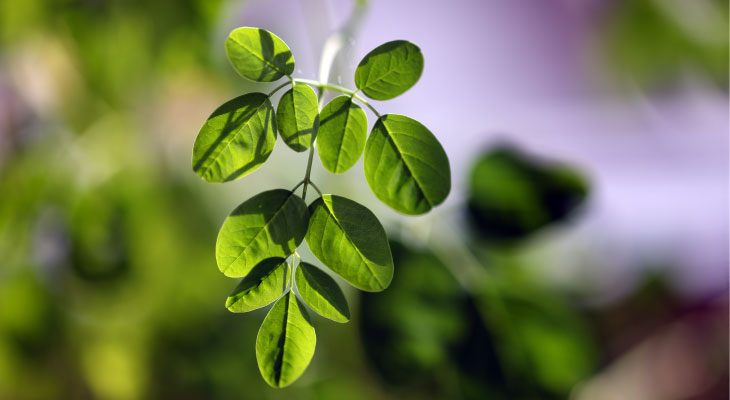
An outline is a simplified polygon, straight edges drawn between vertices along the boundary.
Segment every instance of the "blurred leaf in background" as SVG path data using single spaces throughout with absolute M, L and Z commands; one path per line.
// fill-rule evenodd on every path
M 729 45 L 728 32 L 728 2 L 723 0 L 698 0 L 689 2 L 680 0 L 620 0 L 606 5 L 608 11 L 602 21 L 602 39 L 607 51 L 606 61 L 617 71 L 633 78 L 635 82 L 644 87 L 657 88 L 672 86 L 684 72 L 698 72 L 716 85 L 727 90 Z
M 499 145 L 486 152 L 478 158 L 472 170 L 470 179 L 467 212 L 469 222 L 479 235 L 489 240 L 498 241 L 507 241 L 522 238 L 546 225 L 566 219 L 582 204 L 588 194 L 588 186 L 585 178 L 574 168 L 559 164 L 542 161 L 527 155 L 511 145 Z

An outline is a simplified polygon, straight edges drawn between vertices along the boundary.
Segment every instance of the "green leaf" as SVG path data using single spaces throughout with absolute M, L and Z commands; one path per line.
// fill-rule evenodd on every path
M 225 43 L 225 50 L 228 58 L 232 65 L 241 76 L 254 81 L 265 82 L 275 81 L 285 75 L 291 75 L 294 70 L 294 58 L 289 48 L 284 41 L 272 33 L 263 29 L 251 27 L 242 27 L 234 30 L 230 33 Z
M 225 221 L 218 235 L 216 246 L 216 256 L 218 267 L 227 277 L 244 277 L 258 264 L 267 258 L 276 257 L 287 258 L 301 242 L 306 232 L 309 217 L 306 205 L 300 197 L 285 189 L 277 189 L 260 193 L 239 205 Z
M 589 183 L 579 170 L 559 162 L 538 159 L 510 145 L 501 145 L 480 156 L 473 167 L 469 183 L 467 201 L 468 222 L 482 238 L 492 241 L 509 241 L 522 239 L 548 225 L 561 222 L 571 217 L 584 202 L 589 192 Z
M 380 117 L 374 126 L 366 145 L 364 159 L 364 173 L 369 186 L 375 195 L 386 204 L 397 211 L 411 215 L 422 214 L 444 201 L 448 194 L 451 186 L 449 161 L 440 143 L 428 129 L 418 122 L 406 116 L 391 114 L 387 114 Z
M 287 287 L 289 279 L 289 268 L 285 259 L 281 258 L 269 258 L 256 265 L 251 271 L 239 284 L 227 299 L 226 304 L 227 309 L 232 312 L 248 312 L 265 306 L 276 300 L 283 294 Z
M 419 79 L 423 69 L 424 59 L 419 47 L 409 41 L 397 40 L 380 45 L 365 56 L 358 66 L 355 72 L 355 83 L 358 89 L 370 98 L 377 100 L 386 100 L 394 98 L 411 88 Z
M 203 125 L 196 139 L 193 149 L 192 163 L 193 169 L 203 180 L 210 182 L 226 182 L 242 177 L 255 170 L 268 159 L 276 142 L 276 129 L 273 106 L 266 95 L 262 93 L 249 93 L 231 100 L 216 109 Z
M 354 102 L 350 96 L 338 96 L 328 103 L 321 112 L 321 123 L 317 140 L 319 157 L 324 167 L 329 171 L 335 173 L 343 173 L 354 165 L 362 154 L 367 136 L 367 118 L 364 111 Z
M 318 101 L 315 93 L 309 86 L 302 84 L 295 84 L 292 88 L 283 94 L 277 107 L 277 123 L 280 134 L 287 145 L 294 150 L 298 152 L 306 151 L 311 146 L 312 140 L 312 136 L 316 135 L 319 125 Z
M 332 277 L 318 268 L 310 264 L 302 262 L 298 267 L 295 274 L 295 279 L 298 291 L 304 302 L 320 315 L 334 321 L 343 323 L 350 321 L 350 314 L 347 302 L 340 288 Z
M 308 314 L 303 305 L 290 290 L 286 295 L 277 301 L 265 318 L 258 333 L 256 344 L 256 355 L 259 369 L 264 379 L 270 386 L 279 388 L 288 386 L 302 374 L 310 362 L 315 350 L 316 340 L 315 331 Z
M 309 205 L 310 223 L 306 236 L 306 240 L 312 253 L 329 268 L 357 288 L 367 291 L 383 291 L 390 283 L 393 276 L 393 263 L 390 249 L 384 229 L 373 213 L 363 206 L 351 200 L 335 195 L 324 195 Z

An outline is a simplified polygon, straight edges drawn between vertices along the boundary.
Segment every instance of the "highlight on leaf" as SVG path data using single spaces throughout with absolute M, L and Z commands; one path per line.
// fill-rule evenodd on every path
M 396 40 L 380 45 L 365 56 L 358 66 L 355 72 L 355 85 L 368 97 L 375 100 L 386 100 L 394 98 L 411 88 L 419 79 L 423 70 L 424 60 L 420 48 L 411 42 L 400 40 Z
M 262 93 L 248 93 L 226 102 L 213 112 L 200 130 L 193 147 L 192 164 L 193 170 L 204 180 L 210 182 L 225 182 L 243 177 L 260 167 L 270 156 L 276 142 L 276 127 L 273 107 L 268 97 Z
M 306 237 L 307 244 L 314 255 L 330 269 L 354 286 L 362 290 L 376 292 L 386 289 L 393 278 L 393 260 L 384 229 L 373 213 L 365 207 L 349 199 L 335 195 L 323 195 L 309 206 L 310 222 Z
M 367 117 L 361 107 L 354 103 L 352 97 L 343 95 L 333 99 L 324 107 L 321 113 L 321 123 L 317 139 L 319 157 L 325 169 L 333 173 L 343 173 L 352 167 L 358 160 L 362 154 L 365 145 L 367 134 Z
M 256 343 L 256 357 L 260 372 L 266 382 L 271 386 L 277 388 L 288 386 L 293 382 L 305 371 L 313 356 L 316 344 L 316 335 L 309 316 L 303 304 L 298 300 L 293 292 L 289 292 L 277 301 L 265 318 L 258 332 Z
M 288 287 L 290 272 L 289 266 L 284 258 L 269 258 L 256 265 L 247 276 L 245 276 L 226 300 L 226 308 L 232 312 L 248 312 L 265 306 L 271 303 L 280 297 Z
M 451 185 L 449 161 L 444 149 L 432 133 L 423 125 L 409 117 L 393 114 L 387 114 L 380 117 L 374 126 L 366 145 L 364 157 L 364 171 L 367 182 L 376 197 L 395 210 L 405 214 L 413 215 L 424 214 L 445 200 L 449 193 Z
M 255 81 L 264 82 L 269 82 L 277 80 L 286 75 L 291 75 L 294 71 L 294 58 L 289 48 L 284 41 L 269 31 L 260 28 L 242 27 L 234 30 L 230 33 L 225 43 L 226 54 L 231 64 L 238 73 L 245 78 Z
M 299 152 L 306 151 L 311 145 L 313 136 L 317 135 L 319 127 L 319 121 L 318 102 L 316 94 L 309 86 L 302 84 L 295 84 L 292 88 L 283 94 L 278 104 L 276 113 L 277 125 L 282 138 L 287 145 L 293 150 Z
M 307 229 L 309 214 L 305 203 L 301 198 L 288 190 L 278 189 L 260 193 L 239 205 L 223 223 L 216 244 L 216 257 L 219 269 L 228 277 L 245 277 L 257 264 L 266 259 L 274 257 L 285 258 L 294 252 L 303 239 Z
M 348 304 L 342 291 L 333 278 L 323 271 L 316 267 L 308 263 L 303 262 L 298 265 L 295 275 L 295 280 L 299 294 L 307 305 L 313 310 L 322 316 L 331 320 L 342 323 L 347 322 L 351 319 Z

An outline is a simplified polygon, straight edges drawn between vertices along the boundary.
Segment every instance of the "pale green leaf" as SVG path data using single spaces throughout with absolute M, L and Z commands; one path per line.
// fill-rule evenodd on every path
M 364 173 L 369 186 L 375 195 L 386 204 L 397 211 L 411 215 L 422 214 L 444 201 L 450 190 L 451 185 L 449 161 L 441 145 L 432 133 L 419 122 L 402 115 L 388 114 L 379 118 L 372 130 L 366 145 L 364 159 Z
M 309 86 L 302 84 L 295 84 L 292 88 L 283 94 L 277 107 L 277 123 L 280 134 L 284 141 L 289 147 L 298 152 L 306 151 L 312 145 L 312 137 L 317 134 L 319 123 L 318 102 L 316 94 Z
M 294 70 L 294 58 L 289 48 L 284 41 L 272 33 L 263 29 L 251 27 L 242 27 L 234 30 L 230 33 L 225 43 L 226 54 L 234 69 L 242 76 L 253 81 L 266 82 L 274 81 L 285 75 L 291 75 Z
M 273 106 L 266 95 L 262 93 L 249 93 L 231 100 L 216 109 L 203 125 L 196 139 L 193 149 L 192 163 L 193 169 L 203 180 L 210 182 L 226 182 L 242 177 L 256 169 L 268 159 L 276 142 L 276 129 Z
M 308 245 L 313 254 L 329 268 L 357 288 L 367 291 L 382 291 L 390 284 L 393 274 L 393 262 L 390 249 L 384 229 L 373 213 L 365 207 L 351 200 L 335 195 L 323 195 L 309 206 L 310 222 L 306 237 Z
M 422 74 L 424 61 L 420 48 L 411 42 L 401 40 L 397 40 L 380 45 L 365 56 L 358 66 L 355 73 L 355 85 L 368 97 L 377 100 L 386 100 L 391 99 L 405 92 L 415 84 Z
M 367 134 L 367 118 L 363 109 L 353 102 L 351 96 L 338 96 L 328 103 L 321 112 L 321 123 L 317 138 L 317 148 L 320 159 L 324 167 L 329 171 L 335 173 L 340 173 L 344 172 L 353 166 L 361 156 L 365 145 Z
M 270 258 L 261 262 L 253 268 L 249 274 L 241 281 L 227 299 L 226 304 L 227 309 L 232 312 L 248 312 L 265 306 L 276 300 L 283 294 L 287 287 L 289 279 L 289 267 L 285 259 L 281 258 Z
M 343 323 L 350 321 L 350 314 L 348 305 L 343 293 L 333 278 L 326 273 L 314 266 L 307 263 L 303 262 L 298 265 L 295 275 L 295 280 L 299 294 L 307 305 L 309 305 L 314 311 L 323 316 L 334 321 Z
M 260 193 L 239 205 L 226 219 L 219 233 L 216 244 L 216 256 L 218 267 L 227 277 L 245 277 L 257 264 L 266 259 L 274 257 L 285 258 L 293 253 L 302 240 L 307 230 L 308 212 L 306 205 L 300 197 L 285 189 L 277 189 Z
M 277 388 L 288 386 L 302 374 L 312 359 L 316 344 L 316 337 L 314 328 L 303 304 L 298 300 L 294 292 L 290 291 L 277 301 L 265 318 L 259 330 L 256 343 L 256 356 L 260 372 L 267 383 L 271 386 Z

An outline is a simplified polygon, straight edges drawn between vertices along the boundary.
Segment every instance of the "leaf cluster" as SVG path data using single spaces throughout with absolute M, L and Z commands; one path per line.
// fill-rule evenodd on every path
M 193 147 L 192 168 L 204 181 L 216 183 L 239 179 L 256 170 L 268 159 L 280 135 L 287 146 L 296 152 L 309 151 L 309 160 L 303 180 L 293 190 L 277 189 L 263 192 L 241 203 L 224 221 L 216 241 L 216 260 L 220 271 L 228 277 L 243 278 L 225 303 L 231 312 L 246 312 L 275 303 L 262 323 L 256 342 L 256 355 L 260 371 L 266 382 L 273 387 L 286 387 L 302 374 L 313 357 L 316 340 L 315 331 L 305 305 L 323 317 L 342 323 L 350 321 L 350 312 L 344 293 L 330 274 L 300 258 L 296 250 L 305 239 L 310 250 L 329 270 L 360 290 L 376 293 L 387 288 L 393 278 L 393 259 L 385 230 L 370 210 L 354 201 L 334 194 L 323 194 L 309 177 L 315 148 L 323 167 L 336 175 L 349 170 L 364 156 L 364 176 L 376 197 L 398 212 L 411 215 L 424 214 L 445 200 L 451 188 L 449 160 L 437 138 L 424 125 L 404 115 L 380 114 L 360 93 L 372 100 L 388 100 L 401 95 L 417 82 L 423 70 L 423 55 L 415 44 L 401 40 L 385 43 L 366 55 L 355 70 L 356 90 L 310 80 L 293 78 L 294 58 L 288 46 L 274 34 L 260 28 L 242 27 L 231 32 L 225 43 L 225 51 L 234 69 L 244 78 L 260 82 L 271 82 L 284 78 L 288 80 L 269 93 L 246 93 L 227 102 L 214 111 L 201 128 Z M 321 107 L 321 97 L 325 89 L 343 93 Z M 367 116 L 358 102 L 373 111 L 377 118 L 369 134 Z M 310 184 L 320 196 L 307 206 L 305 193 Z M 271 100 L 272 94 L 290 85 L 275 108 Z M 301 196 L 295 191 L 302 184 Z

